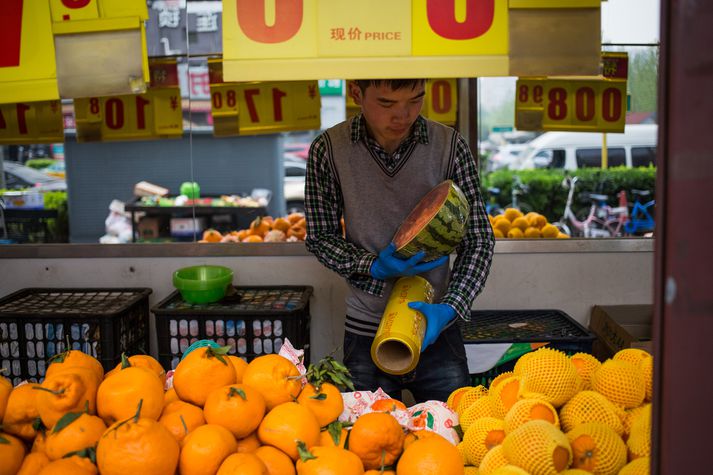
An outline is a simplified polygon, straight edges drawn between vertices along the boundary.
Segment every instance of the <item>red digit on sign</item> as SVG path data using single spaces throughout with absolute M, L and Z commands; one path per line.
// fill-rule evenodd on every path
M 28 132 L 26 117 L 26 112 L 30 109 L 29 105 L 21 103 L 17 103 L 16 106 L 19 133 L 23 135 L 27 134 Z
M 534 103 L 538 103 L 538 104 L 542 103 L 543 89 L 542 85 L 537 85 L 533 87 L 533 99 Z
M 106 122 L 107 127 L 114 130 L 122 128 L 124 124 L 124 106 L 122 101 L 117 98 L 110 98 L 105 102 Z
M 427 0 L 427 16 L 429 24 L 434 32 L 445 39 L 458 40 L 465 40 L 477 38 L 483 35 L 491 28 L 494 17 L 494 6 L 495 0 L 466 0 L 466 20 L 460 23 L 456 18 L 456 0 Z
M 140 130 L 146 128 L 145 121 L 145 108 L 150 102 L 149 100 L 144 98 L 140 96 L 136 96 L 137 121 L 137 126 Z
M 549 91 L 548 97 L 549 101 L 548 108 L 548 115 L 551 120 L 563 120 L 567 115 L 567 106 L 566 102 L 567 96 L 567 91 L 562 88 L 554 88 Z
M 301 27 L 303 18 L 303 0 L 235 0 L 238 23 L 243 33 L 252 40 L 261 43 L 279 43 L 287 41 L 297 34 Z M 274 24 L 266 25 L 265 5 L 267 1 L 274 1 Z
M 90 113 L 94 114 L 98 114 L 100 112 L 99 99 L 95 97 L 90 99 Z
M 595 93 L 593 89 L 589 87 L 582 87 L 577 90 L 575 97 L 575 112 L 576 116 L 579 121 L 590 121 L 594 118 L 595 112 Z
M 608 88 L 604 90 L 602 97 L 602 108 L 603 106 L 602 114 L 605 121 L 612 122 L 616 122 L 621 119 L 622 105 L 622 95 L 620 90 L 615 88 Z
M 448 113 L 451 109 L 451 86 L 449 82 L 445 81 L 435 81 L 432 85 L 432 107 L 435 112 L 441 114 Z
M 222 97 L 221 92 L 217 91 L 212 94 L 212 104 L 214 109 L 218 109 L 222 108 Z
M 226 94 L 226 102 L 228 107 L 235 107 L 236 103 L 236 94 L 234 90 L 228 90 Z
M 5 0 L 2 9 L 2 28 L 0 28 L 0 58 L 0 68 L 7 67 L 14 67 L 19 66 L 20 62 L 21 37 L 22 29 L 22 22 L 23 0 Z
M 62 0 L 62 4 L 67 8 L 73 9 L 77 9 L 82 8 L 88 5 L 91 1 L 92 0 Z
M 273 113 L 275 122 L 279 122 L 283 120 L 282 108 L 281 99 L 287 95 L 287 93 L 278 89 L 279 88 L 272 88 L 273 104 Z
M 253 96 L 261 94 L 259 89 L 245 89 L 244 93 L 249 115 L 252 122 L 259 122 L 259 118 Z
M 529 94 L 529 90 L 528 86 L 524 84 L 520 86 L 518 96 L 518 101 L 524 103 L 528 101 Z

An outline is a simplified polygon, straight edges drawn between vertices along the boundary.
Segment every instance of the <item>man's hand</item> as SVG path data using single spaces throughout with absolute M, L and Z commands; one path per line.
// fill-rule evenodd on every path
M 427 323 L 426 330 L 421 349 L 421 353 L 430 345 L 435 342 L 438 337 L 447 324 L 455 318 L 456 312 L 454 308 L 446 304 L 430 304 L 418 301 L 409 303 L 408 306 L 413 309 L 419 311 L 426 317 Z
M 397 247 L 394 243 L 390 243 L 387 247 L 380 252 L 377 259 L 372 265 L 370 270 L 371 276 L 377 279 L 384 280 L 392 277 L 417 275 L 431 270 L 444 264 L 449 260 L 447 255 L 433 261 L 422 263 L 421 262 L 425 255 L 425 252 L 420 252 L 408 259 L 402 259 L 394 255 Z

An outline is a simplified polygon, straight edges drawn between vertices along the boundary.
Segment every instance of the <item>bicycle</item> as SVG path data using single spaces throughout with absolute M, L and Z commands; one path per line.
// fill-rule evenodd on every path
M 514 208 L 526 213 L 533 211 L 533 208 L 528 204 L 519 200 L 519 196 L 526 194 L 529 190 L 529 186 L 523 183 L 521 179 L 518 175 L 513 175 L 513 179 L 511 189 L 511 202 L 507 204 L 504 208 L 499 205 L 497 199 L 501 192 L 500 188 L 492 187 L 488 188 L 487 190 L 489 194 L 489 201 L 486 207 L 486 213 L 492 216 L 496 216 L 503 213 L 506 208 Z
M 486 212 L 488 215 L 495 216 L 503 213 L 504 211 L 500 206 L 497 201 L 496 197 L 500 195 L 500 188 L 495 187 L 491 187 L 487 189 L 489 196 L 489 200 L 486 206 Z
M 572 211 L 572 206 L 575 188 L 578 177 L 565 177 L 561 185 L 569 190 L 564 212 L 560 220 L 554 223 L 561 231 L 573 237 L 575 231 L 577 236 L 589 238 L 621 236 L 625 224 L 628 220 L 628 208 L 625 191 L 620 191 L 617 195 L 619 199 L 619 206 L 613 208 L 607 204 L 608 196 L 603 194 L 591 193 L 584 194 L 591 202 L 590 206 L 576 213 Z M 572 229 L 567 223 L 572 224 Z
M 631 190 L 632 193 L 635 197 L 635 202 L 632 208 L 629 221 L 625 223 L 624 230 L 628 235 L 640 235 L 653 232 L 655 225 L 655 221 L 653 216 L 649 210 L 655 206 L 655 200 L 650 200 L 642 205 L 638 198 L 648 197 L 651 193 L 649 190 Z

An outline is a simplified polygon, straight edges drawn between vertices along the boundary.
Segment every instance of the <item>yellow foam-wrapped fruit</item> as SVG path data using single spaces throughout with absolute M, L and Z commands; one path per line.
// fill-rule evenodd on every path
M 524 235 L 523 231 L 516 227 L 512 227 L 507 233 L 507 237 L 511 239 L 520 239 L 524 237 Z
M 625 415 L 622 420 L 624 427 L 624 434 L 622 437 L 627 440 L 631 432 L 633 421 L 637 419 L 641 412 L 647 409 L 648 404 L 644 404 L 642 405 L 625 411 Z
M 578 469 L 574 468 L 576 469 L 568 469 L 563 471 L 558 474 L 560 475 L 591 475 L 591 472 L 584 470 Z
M 524 234 L 525 230 L 529 227 L 527 220 L 523 217 L 518 217 L 513 220 L 512 221 L 512 227 L 515 228 L 519 228 Z
M 504 215 L 508 220 L 512 222 L 516 219 L 524 216 L 522 212 L 518 209 L 514 208 L 507 208 L 504 213 Z
M 578 426 L 566 434 L 573 452 L 572 468 L 579 468 L 600 475 L 617 475 L 619 471 L 627 462 L 627 451 L 626 446 L 618 434 L 605 424 L 597 422 L 590 422 Z
M 529 227 L 525 229 L 524 233 L 524 237 L 532 239 L 533 238 L 540 238 L 542 237 L 541 232 L 538 228 L 534 227 Z
M 480 473 L 478 467 L 470 466 L 465 466 L 464 469 L 464 475 L 479 475 Z
M 488 389 L 481 385 L 479 385 L 464 393 L 461 397 L 456 407 L 456 412 L 458 415 L 460 417 L 468 407 L 480 398 L 488 396 Z
M 494 378 L 490 383 L 489 387 L 489 391 L 491 391 L 499 384 L 504 380 L 510 377 L 516 375 L 511 371 L 508 371 L 501 373 Z
M 474 387 L 471 386 L 466 386 L 455 389 L 448 397 L 446 403 L 449 408 L 455 411 L 456 410 L 461 397 L 468 391 Z
M 617 352 L 612 358 L 613 360 L 627 361 L 637 366 L 645 359 L 653 357 L 652 355 L 644 350 L 636 348 L 626 348 Z
M 559 229 L 555 226 L 551 224 L 546 224 L 546 225 L 542 227 L 541 231 L 543 239 L 544 238 L 556 238 L 560 234 Z
M 633 421 L 630 434 L 627 440 L 627 445 L 629 453 L 629 459 L 632 460 L 642 457 L 647 457 L 651 455 L 651 404 L 647 404 Z
M 556 427 L 560 427 L 559 417 L 555 408 L 550 404 L 544 400 L 532 399 L 524 399 L 515 403 L 507 413 L 504 420 L 504 425 L 505 433 L 510 433 L 519 427 L 523 424 L 532 420 L 544 420 L 551 423 Z
M 576 367 L 564 353 L 550 348 L 541 348 L 536 351 L 525 361 L 520 369 L 522 378 L 520 395 L 524 398 L 536 397 L 532 393 L 540 394 L 557 409 L 563 405 L 582 388 L 582 381 L 578 374 Z
M 492 475 L 495 470 L 509 464 L 509 462 L 505 455 L 502 445 L 498 445 L 486 453 L 486 454 L 483 458 L 479 467 L 479 471 L 480 475 Z
M 639 366 L 644 380 L 645 390 L 645 401 L 650 402 L 653 398 L 653 357 L 649 357 L 642 360 Z
M 506 237 L 511 228 L 511 224 L 509 220 L 508 220 L 504 218 L 502 219 L 496 219 L 495 224 L 494 222 L 493 228 L 499 230 Z
M 618 475 L 650 475 L 650 466 L 651 462 L 649 457 L 642 457 L 634 460 L 630 462 L 622 468 Z
M 594 372 L 591 379 L 592 389 L 602 394 L 613 403 L 617 405 L 628 409 L 641 405 L 644 400 L 646 390 L 643 378 L 641 372 L 637 366 L 627 361 L 615 360 L 606 360 L 598 370 Z
M 462 444 L 466 455 L 465 462 L 470 465 L 479 466 L 486 453 L 496 446 L 501 444 L 505 436 L 504 429 L 504 421 L 491 417 L 486 417 L 475 420 L 466 431 L 463 438 Z
M 492 475 L 530 475 L 528 472 L 517 466 L 513 465 L 506 465 L 499 468 L 494 471 Z
M 519 394 L 521 390 L 521 378 L 517 376 L 512 376 L 504 380 L 494 388 L 490 395 L 492 399 L 494 412 L 496 417 L 503 419 L 512 406 L 519 400 Z
M 534 420 L 524 424 L 506 436 L 502 444 L 504 453 L 507 460 L 533 474 L 542 475 L 554 475 L 570 466 L 572 459 L 572 453 L 568 439 L 560 430 L 548 422 L 541 420 Z
M 570 359 L 577 369 L 579 375 L 583 382 L 583 390 L 591 389 L 591 376 L 601 365 L 600 361 L 590 354 L 586 353 L 576 353 L 570 357 Z
M 465 433 L 473 422 L 484 417 L 494 417 L 496 416 L 492 397 L 486 396 L 477 400 L 466 409 L 459 417 L 459 423 L 463 432 Z
M 611 428 L 621 437 L 624 433 L 623 419 L 625 415 L 624 411 L 616 406 L 601 394 L 593 391 L 581 391 L 572 398 L 560 410 L 560 420 L 563 430 L 570 431 L 582 424 L 590 422 L 600 422 L 606 424 Z

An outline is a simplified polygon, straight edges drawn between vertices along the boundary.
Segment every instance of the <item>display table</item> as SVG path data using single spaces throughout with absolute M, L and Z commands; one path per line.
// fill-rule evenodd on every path
M 192 239 L 194 234 L 192 229 L 188 232 L 185 227 L 182 232 L 177 235 L 174 228 L 172 233 L 171 219 L 181 218 L 188 219 L 190 224 L 194 215 L 198 223 L 204 223 L 204 229 L 196 229 L 195 233 L 199 240 L 203 230 L 211 228 L 223 233 L 248 228 L 253 219 L 267 214 L 266 207 L 224 206 L 196 205 L 174 206 L 147 205 L 137 199 L 125 205 L 125 210 L 131 213 L 132 231 L 132 241 L 136 243 L 138 232 L 137 213 L 143 213 L 143 219 L 150 218 L 157 218 L 152 222 L 154 238 L 160 240 L 174 239 L 179 240 L 183 237 Z

